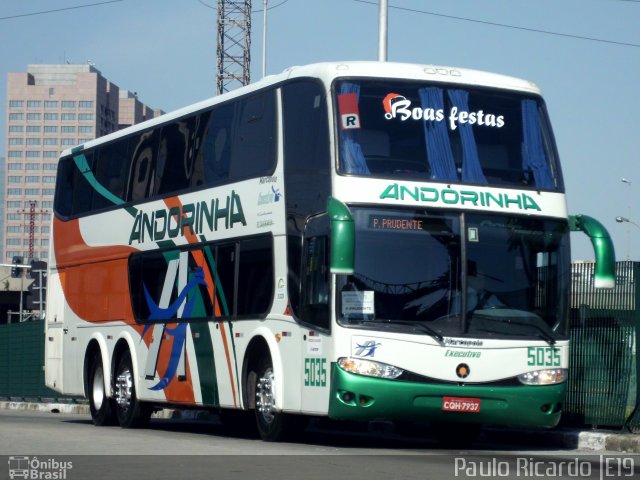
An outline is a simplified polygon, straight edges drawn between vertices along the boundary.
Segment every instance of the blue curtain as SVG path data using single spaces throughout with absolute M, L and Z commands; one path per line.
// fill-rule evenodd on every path
M 340 130 L 340 158 L 342 170 L 346 173 L 365 175 L 370 175 L 370 171 L 367 166 L 366 159 L 363 153 L 360 145 L 357 139 L 357 134 L 358 130 Z M 359 97 L 360 85 L 344 82 L 340 84 L 339 94 L 355 93 Z
M 457 181 L 458 179 L 454 160 L 449 139 L 446 122 L 428 121 L 423 121 L 424 130 L 427 153 L 427 160 L 431 169 L 431 178 L 435 180 L 448 181 Z M 435 110 L 444 110 L 443 90 L 435 87 L 419 89 L 419 93 L 422 109 L 431 108 Z
M 477 146 L 471 124 L 466 123 L 459 123 L 458 128 L 460 135 L 462 147 L 462 181 L 479 184 L 489 184 L 483 173 L 479 158 Z M 451 89 L 447 93 L 453 106 L 457 107 L 458 111 L 468 112 L 469 108 L 468 99 L 469 95 L 468 91 Z
M 533 100 L 522 100 L 523 141 L 522 147 L 523 169 L 526 178 L 530 181 L 529 172 L 533 173 L 535 186 L 540 189 L 555 189 L 555 183 L 546 158 L 543 144 L 537 103 Z

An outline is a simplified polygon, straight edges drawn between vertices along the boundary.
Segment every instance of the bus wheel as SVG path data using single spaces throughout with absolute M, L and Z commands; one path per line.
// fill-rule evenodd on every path
M 97 352 L 90 363 L 88 391 L 90 412 L 94 426 L 102 426 L 115 425 L 117 421 L 113 403 L 106 395 L 104 377 L 104 372 L 101 355 Z
M 261 438 L 266 441 L 278 441 L 284 439 L 286 418 L 284 414 L 275 410 L 276 404 L 274 374 L 271 359 L 267 357 L 261 361 L 255 376 L 255 413 L 258 430 Z
M 145 426 L 149 421 L 152 410 L 150 406 L 138 400 L 136 393 L 130 352 L 126 351 L 120 358 L 116 372 L 114 390 L 114 394 L 116 401 L 116 410 L 118 422 L 122 428 L 136 428 Z

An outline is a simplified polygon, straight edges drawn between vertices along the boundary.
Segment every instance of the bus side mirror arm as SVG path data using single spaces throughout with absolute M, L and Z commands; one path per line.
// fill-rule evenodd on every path
M 613 288 L 615 285 L 615 252 L 613 243 L 609 234 L 605 227 L 598 221 L 591 217 L 579 214 L 579 215 L 569 215 L 569 223 L 571 231 L 580 231 L 585 233 L 590 239 L 594 250 L 596 262 L 595 265 L 595 288 Z
M 352 215 L 347 205 L 333 197 L 329 197 L 327 203 L 327 209 L 330 221 L 331 233 L 330 272 L 338 274 L 354 274 L 355 245 L 355 227 Z

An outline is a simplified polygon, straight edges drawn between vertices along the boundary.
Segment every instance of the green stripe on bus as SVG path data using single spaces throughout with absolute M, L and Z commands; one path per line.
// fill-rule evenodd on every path
M 211 406 L 219 406 L 219 398 L 211 332 L 210 331 L 210 322 L 200 322 L 196 321 L 190 323 L 196 357 L 196 361 L 200 384 L 200 390 L 203 404 Z M 196 290 L 192 295 L 195 295 L 192 316 L 195 318 L 206 318 L 206 310 L 200 292 Z
M 214 280 L 215 288 L 215 292 L 219 292 L 220 299 L 222 306 L 223 315 L 228 317 L 229 312 L 225 296 L 217 272 L 216 263 L 210 248 L 209 246 L 205 246 L 203 249 L 207 258 L 207 260 L 211 268 L 211 272 Z M 204 241 L 204 237 L 201 237 L 201 240 Z M 212 299 L 214 302 L 215 304 L 215 299 Z
M 78 169 L 95 191 L 115 205 L 121 205 L 125 203 L 123 200 L 115 195 L 103 186 L 95 177 L 89 166 L 86 158 L 84 154 L 74 155 L 73 159 Z

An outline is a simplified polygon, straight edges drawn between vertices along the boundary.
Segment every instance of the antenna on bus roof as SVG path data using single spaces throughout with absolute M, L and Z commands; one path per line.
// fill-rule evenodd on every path
M 388 11 L 388 0 L 379 0 L 379 26 L 378 57 L 378 61 L 383 62 L 387 61 L 387 43 Z

